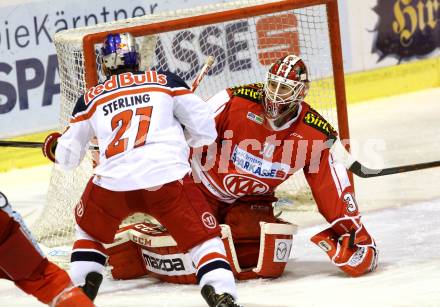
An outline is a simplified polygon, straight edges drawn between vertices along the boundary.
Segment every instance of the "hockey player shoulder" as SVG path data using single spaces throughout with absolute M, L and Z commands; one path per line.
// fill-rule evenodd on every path
M 304 124 L 305 124 L 318 130 L 328 136 L 336 136 L 337 132 L 317 111 L 310 107 L 305 113 L 302 120 Z
M 263 83 L 252 83 L 254 84 L 249 84 L 237 86 L 230 89 L 232 93 L 233 96 L 241 97 L 254 102 L 260 103 L 262 99 L 263 95 L 263 91 L 264 85 Z
M 174 88 L 181 87 L 188 89 L 190 88 L 188 85 L 181 77 L 174 73 L 169 71 L 159 70 L 156 72 L 158 73 L 166 76 L 167 82 L 166 86 Z

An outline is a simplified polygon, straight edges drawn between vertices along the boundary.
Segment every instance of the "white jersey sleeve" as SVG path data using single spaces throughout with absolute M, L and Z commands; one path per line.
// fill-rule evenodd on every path
M 56 154 L 56 162 L 58 166 L 65 170 L 70 170 L 76 167 L 80 164 L 84 157 L 88 149 L 88 145 L 94 133 L 89 121 L 86 120 L 74 123 L 71 123 L 67 129 L 59 139 L 55 154 Z
M 196 95 L 192 93 L 187 93 L 189 94 L 175 96 L 174 114 L 179 121 L 185 128 L 184 133 L 189 146 L 194 147 L 200 147 L 205 145 L 209 145 L 214 142 L 217 136 L 215 125 L 214 116 L 206 102 Z
M 221 113 L 224 109 L 226 105 L 230 100 L 231 98 L 227 90 L 225 89 L 217 93 L 211 97 L 206 101 L 210 109 L 214 116 L 215 117 Z

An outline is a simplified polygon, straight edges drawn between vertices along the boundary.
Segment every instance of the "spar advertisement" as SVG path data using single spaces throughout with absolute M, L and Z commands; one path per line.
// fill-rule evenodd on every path
M 135 0 L 122 2 L 114 0 L 96 0 L 92 1 L 80 0 L 32 0 L 0 1 L 0 138 L 16 136 L 56 128 L 58 122 L 60 103 L 60 84 L 55 47 L 53 43 L 53 35 L 57 32 L 67 29 L 91 25 L 166 11 L 180 9 L 205 4 L 209 1 L 199 0 L 166 0 L 156 1 Z
M 57 128 L 60 105 L 60 84 L 57 58 L 52 38 L 55 33 L 67 29 L 195 6 L 228 1 L 188 0 L 165 0 L 159 1 L 135 0 L 124 3 L 112 0 L 104 1 L 67 0 L 62 1 L 15 0 L 0 4 L 0 138 L 10 137 Z M 440 0 L 364 0 L 360 1 L 339 1 L 339 8 L 345 73 L 360 72 L 440 56 Z M 156 61 L 160 53 L 160 67 L 181 74 L 188 82 L 193 79 L 203 64 L 202 57 L 214 53 L 218 59 L 227 58 L 209 72 L 209 79 L 214 80 L 219 88 L 232 85 L 222 83 L 221 72 L 226 69 L 235 72 L 232 82 L 240 85 L 240 78 L 253 72 L 256 81 L 260 81 L 267 68 L 271 45 L 264 51 L 251 46 L 253 40 L 271 41 L 271 32 L 263 30 L 268 19 L 261 18 L 255 25 L 240 20 L 232 22 L 224 27 L 211 26 L 196 30 L 178 31 L 172 35 L 171 41 L 158 41 L 156 48 Z M 307 40 L 297 29 L 297 25 L 301 23 L 302 10 L 284 16 L 291 28 L 286 35 L 289 42 L 280 47 L 289 52 L 297 52 L 304 57 L 314 78 L 325 77 L 331 72 L 329 64 L 320 60 L 330 51 L 323 46 L 328 45 L 327 37 L 311 34 Z M 319 51 L 304 55 L 297 44 L 312 47 Z M 197 43 L 200 47 L 197 52 L 188 47 L 189 41 Z M 195 56 L 200 60 L 191 63 L 185 59 Z M 218 45 L 217 40 L 227 40 L 226 46 Z M 314 74 L 314 67 L 319 67 L 320 75 Z M 251 37 L 251 33 L 258 33 L 258 38 Z

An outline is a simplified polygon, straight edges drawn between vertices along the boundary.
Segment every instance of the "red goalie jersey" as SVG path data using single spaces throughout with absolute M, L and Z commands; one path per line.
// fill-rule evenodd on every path
M 215 159 L 202 160 L 201 163 L 194 160 L 194 167 L 205 189 L 222 202 L 232 203 L 243 197 L 262 195 L 273 195 L 276 188 L 295 172 L 303 170 L 321 214 L 330 222 L 346 214 L 357 215 L 357 209 L 352 196 L 353 189 L 346 171 L 343 165 L 335 163 L 326 143 L 327 140 L 335 138 L 336 132 L 333 127 L 305 102 L 301 102 L 296 116 L 276 130 L 266 125 L 262 103 L 263 95 L 262 91 L 263 85 L 258 83 L 224 90 L 212 97 L 208 102 L 215 113 L 216 127 L 218 133 L 217 148 L 208 150 L 208 156 L 215 151 Z

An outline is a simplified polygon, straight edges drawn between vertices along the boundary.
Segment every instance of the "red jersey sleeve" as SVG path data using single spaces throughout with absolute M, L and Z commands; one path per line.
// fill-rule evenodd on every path
M 344 166 L 340 163 L 335 161 L 328 148 L 322 151 L 319 167 L 314 168 L 312 172 L 312 167 L 308 166 L 304 167 L 304 173 L 318 207 L 319 211 L 329 223 L 345 215 L 352 216 L 358 215 L 358 209 L 354 197 L 354 191 L 346 170 Z

